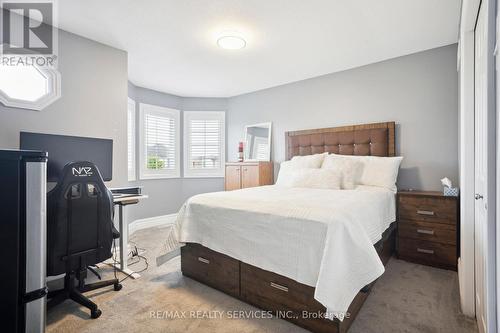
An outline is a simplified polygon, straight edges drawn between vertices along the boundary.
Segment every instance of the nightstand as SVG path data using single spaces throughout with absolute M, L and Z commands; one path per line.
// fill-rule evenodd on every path
M 441 192 L 419 191 L 403 191 L 398 193 L 397 201 L 398 205 L 398 227 L 397 250 L 398 258 L 416 263 L 448 269 L 457 270 L 458 240 L 459 231 L 458 216 L 458 197 L 444 196 Z

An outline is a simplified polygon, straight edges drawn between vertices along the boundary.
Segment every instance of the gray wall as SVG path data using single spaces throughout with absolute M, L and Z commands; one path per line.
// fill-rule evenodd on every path
M 129 221 L 150 217 L 169 214 L 176 213 L 184 202 L 190 197 L 196 194 L 208 192 L 222 191 L 224 187 L 224 182 L 223 178 L 175 178 L 173 179 L 156 179 L 138 180 L 130 184 L 143 186 L 143 190 L 149 197 L 138 205 L 130 206 L 129 215 L 128 214 Z M 227 99 L 223 98 L 199 98 L 181 97 L 135 86 L 129 82 L 129 96 L 136 101 L 136 122 L 138 125 L 139 107 L 139 103 L 143 103 L 178 109 L 181 110 L 181 176 L 183 172 L 183 128 L 182 123 L 183 115 L 182 111 L 227 111 Z M 136 152 L 139 152 L 138 142 L 139 134 L 139 129 L 137 126 L 136 141 Z M 140 157 L 136 154 L 138 163 Z
M 61 74 L 61 98 L 41 111 L 36 111 L 14 108 L 7 108 L 0 104 L 0 148 L 19 149 L 19 131 L 28 131 L 57 134 L 98 137 L 113 139 L 114 144 L 113 165 L 113 181 L 108 184 L 114 186 L 122 185 L 127 182 L 127 113 L 127 81 L 128 77 L 127 62 L 127 53 L 122 51 L 64 31 L 59 31 L 59 70 Z
M 273 136 L 272 153 L 274 162 L 282 162 L 285 158 L 284 131 L 388 121 L 395 121 L 397 125 L 396 134 L 397 154 L 404 157 L 398 183 L 399 188 L 410 188 L 429 190 L 441 190 L 440 178 L 447 176 L 456 184 L 458 180 L 458 78 L 456 66 L 457 45 L 455 44 L 345 71 L 234 97 L 229 100 L 227 120 L 228 128 L 228 160 L 234 159 L 237 155 L 237 144 L 243 137 L 243 127 L 248 124 L 273 121 Z

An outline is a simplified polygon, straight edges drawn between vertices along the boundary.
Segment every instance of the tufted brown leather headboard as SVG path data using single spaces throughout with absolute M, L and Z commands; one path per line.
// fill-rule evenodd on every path
M 326 152 L 347 155 L 395 156 L 395 122 L 385 122 L 381 123 L 365 124 L 329 128 L 305 130 L 285 132 L 286 148 L 286 159 L 288 160 L 297 155 L 308 155 Z

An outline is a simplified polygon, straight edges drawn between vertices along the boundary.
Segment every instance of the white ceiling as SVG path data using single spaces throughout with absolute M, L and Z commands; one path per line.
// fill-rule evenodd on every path
M 224 0 L 60 0 L 59 5 L 59 26 L 63 29 L 129 52 L 129 79 L 137 85 L 182 96 L 228 97 L 360 66 L 457 42 L 460 0 Z M 235 51 L 217 48 L 216 39 L 220 33 L 227 30 L 240 32 L 247 41 L 247 48 Z

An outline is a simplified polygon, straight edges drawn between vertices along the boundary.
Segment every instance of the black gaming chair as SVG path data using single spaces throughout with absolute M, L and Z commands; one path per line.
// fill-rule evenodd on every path
M 117 278 L 106 281 L 101 281 L 86 285 L 87 269 L 91 266 L 104 261 L 112 257 L 111 251 L 113 239 L 120 236 L 113 225 L 113 217 L 114 213 L 112 193 L 106 187 L 96 166 L 90 162 L 73 162 L 66 165 L 63 170 L 62 177 L 53 190 L 48 193 L 47 204 L 48 209 L 47 220 L 47 274 L 51 276 L 66 273 L 64 284 L 64 289 L 50 292 L 48 305 L 49 309 L 69 298 L 91 310 L 91 318 L 97 318 L 102 314 L 98 307 L 81 293 L 113 285 L 116 292 L 122 288 Z

